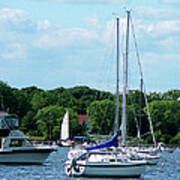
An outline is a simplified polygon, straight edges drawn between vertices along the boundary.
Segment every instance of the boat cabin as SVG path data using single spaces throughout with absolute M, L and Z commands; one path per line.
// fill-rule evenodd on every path
M 16 147 L 27 147 L 32 146 L 32 144 L 30 140 L 29 140 L 27 136 L 26 136 L 21 132 L 17 130 L 12 130 L 6 138 L 4 138 L 3 147 L 3 148 Z
M 5 112 L 2 112 L 1 110 L 0 115 L 0 130 L 3 129 L 14 129 L 18 128 L 19 124 L 19 121 L 18 117 L 14 114 L 9 114 Z
M 0 148 L 10 147 L 17 146 L 15 147 L 20 146 L 24 144 L 28 144 L 24 141 L 28 138 L 27 137 L 23 137 L 25 136 L 19 131 L 16 131 L 19 125 L 19 121 L 18 117 L 14 114 L 10 114 L 6 112 L 0 111 Z M 20 133 L 17 133 L 18 132 Z

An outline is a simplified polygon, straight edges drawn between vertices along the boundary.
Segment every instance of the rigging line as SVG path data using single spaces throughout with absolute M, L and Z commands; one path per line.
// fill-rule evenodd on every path
M 111 36 L 115 38 L 112 38 L 112 44 L 111 42 L 112 48 L 111 55 L 111 59 L 114 59 L 115 49 L 116 44 L 115 40 L 117 35 L 114 30 L 116 27 L 115 22 L 114 20 L 113 26 L 113 30 L 111 31 L 113 36 Z M 114 71 L 114 67 L 112 66 L 113 62 L 112 64 L 111 62 L 111 72 L 113 67 L 113 73 Z M 113 127 L 112 130 L 116 129 L 115 128 L 115 123 L 113 123 Z M 112 133 L 111 131 L 109 135 L 110 135 L 111 137 Z M 113 83 L 113 87 L 114 89 L 114 84 L 116 83 Z M 110 70 L 109 68 L 109 72 L 110 74 Z M 109 75 L 108 77 L 110 77 Z
M 113 40 L 109 41 L 112 43 L 110 43 L 111 49 L 110 47 L 111 50 L 108 58 L 105 59 L 114 59 L 114 52 L 113 52 L 115 48 L 115 42 L 114 44 L 115 39 L 114 38 L 110 38 Z M 111 70 L 109 69 L 112 69 L 112 63 L 109 62 L 111 61 L 105 61 L 109 63 L 105 63 L 107 64 L 107 71 L 108 69 L 107 74 L 107 82 L 109 82 L 110 78 Z M 114 22 L 112 26 L 113 30 L 115 29 L 115 24 Z M 114 31 L 111 31 L 112 36 L 109 37 L 113 37 L 114 34 L 115 36 Z M 108 106 L 106 106 L 105 111 L 106 112 L 108 112 Z M 103 115 L 103 120 L 105 118 Z M 109 52 L 109 50 L 106 51 Z M 110 68 L 108 68 L 109 65 Z M 107 98 L 110 99 L 110 98 L 111 97 Z M 111 64 L 111 68 L 110 66 Z
M 144 93 L 145 103 L 147 108 L 148 120 L 150 125 L 151 135 L 152 133 L 153 142 L 155 146 L 157 145 L 156 142 L 155 135 L 154 137 L 154 132 L 153 128 L 152 121 L 150 114 L 149 106 L 147 98 L 146 90 L 143 78 L 142 66 L 141 65 L 139 53 L 137 44 L 134 28 L 134 26 L 131 15 L 130 17 L 131 26 L 134 42 L 135 47 L 136 51 L 136 54 L 138 62 L 140 72 L 142 83 L 143 88 L 144 86 Z
M 139 123 L 138 122 L 137 115 L 135 111 L 135 108 L 131 95 L 129 96 L 133 109 L 132 107 L 133 111 L 134 117 L 136 125 L 137 131 L 137 138 L 140 140 L 141 139 L 140 128 L 141 127 Z
M 114 43 L 113 33 L 111 30 L 110 33 L 109 32 L 108 37 L 111 37 L 107 39 L 109 40 L 102 41 L 102 42 L 104 45 L 102 49 L 102 50 L 104 54 L 99 60 L 100 60 L 101 64 L 100 64 L 102 68 L 101 69 L 97 75 L 97 76 L 101 78 L 98 78 L 98 82 L 94 83 L 95 85 L 96 86 L 102 88 L 102 87 L 107 90 L 109 91 L 109 86 L 107 85 L 111 76 L 112 73 L 111 73 L 110 69 L 112 69 L 112 68 L 108 68 L 112 66 L 112 63 L 110 63 L 109 59 L 114 59 L 112 58 L 113 54 L 114 45 L 113 41 Z M 114 23 L 112 23 L 111 26 L 112 29 L 114 29 Z M 104 39 L 102 33 L 101 39 Z M 107 84 L 104 83 L 107 82 Z
M 104 79 L 106 78 L 107 80 L 109 77 L 110 71 L 109 69 L 111 68 L 107 68 L 110 66 L 108 65 L 113 63 L 108 63 L 110 62 L 106 60 L 109 59 L 113 58 L 112 57 L 114 46 L 112 42 L 113 41 L 109 41 L 112 43 L 108 43 L 111 45 L 107 46 L 107 44 L 104 49 L 103 47 L 103 51 L 107 53 L 102 57 L 102 61 L 101 65 L 102 64 L 104 68 L 104 71 L 100 71 L 99 76 L 100 77 L 102 78 L 99 79 L 99 83 L 97 84 L 103 84 L 104 81 L 108 81 Z M 109 49 L 111 49 L 111 51 L 109 54 Z M 112 34 L 111 32 L 110 37 L 112 37 L 111 33 Z M 114 23 L 112 26 L 114 27 Z
M 111 44 L 111 50 L 108 58 L 110 59 L 114 59 L 114 55 L 115 43 L 115 39 L 114 35 L 115 37 L 114 31 L 111 31 L 112 33 L 111 34 L 113 38 L 112 37 Z M 107 77 L 107 82 L 110 82 L 110 78 L 111 76 L 110 75 L 113 67 L 112 64 L 114 63 L 110 63 L 110 60 L 109 62 L 108 60 L 109 64 L 107 65 L 109 65 Z M 115 23 L 113 23 L 113 27 L 112 25 L 113 30 L 115 29 Z
M 136 50 L 136 54 L 138 61 L 139 68 L 141 77 L 143 80 L 143 77 L 142 66 L 141 66 L 139 53 L 137 43 L 135 34 L 133 20 L 132 22 L 132 17 L 130 16 L 131 27 L 134 41 L 135 48 Z
M 108 46 L 106 45 L 104 49 L 104 50 L 106 53 L 106 54 L 103 58 L 103 62 L 101 63 L 105 65 L 102 67 L 105 67 L 103 72 L 100 73 L 101 81 L 100 79 L 102 85 L 104 81 L 105 82 L 109 82 L 110 80 L 111 75 L 110 77 L 111 73 L 112 75 L 111 71 L 112 67 L 112 63 L 110 63 L 109 59 L 113 59 L 113 56 L 114 52 L 113 54 L 114 46 L 114 38 L 111 38 L 110 41 L 111 42 L 107 44 L 109 44 Z M 113 37 L 113 33 L 112 30 L 109 36 L 112 37 Z M 112 29 L 114 29 L 115 24 L 113 22 Z
M 103 79 L 100 80 L 101 82 L 108 81 L 109 77 L 110 77 L 109 75 L 111 74 L 111 70 L 109 70 L 113 68 L 111 67 L 112 68 L 108 68 L 113 64 L 109 62 L 111 61 L 107 61 L 107 59 L 115 59 L 111 57 L 115 56 L 112 54 L 114 54 L 113 52 L 115 48 L 114 49 L 114 45 L 115 45 L 113 40 L 115 39 L 113 38 L 110 39 L 114 39 L 110 41 L 110 46 L 107 47 L 107 45 L 105 49 L 106 51 L 104 52 L 108 52 L 106 54 L 108 55 L 104 56 L 102 64 L 104 64 L 105 69 L 106 70 L 100 73 L 101 75 L 99 76 Z M 109 106 L 107 104 L 104 109 L 104 113 L 101 116 L 101 120 L 100 124 L 104 121 L 105 117 L 106 113 L 107 114 Z M 111 37 L 113 37 L 113 31 L 111 31 L 110 36 Z M 113 30 L 115 27 L 115 23 L 113 23 L 112 26 Z M 111 100 L 111 97 L 109 96 L 105 99 L 110 100 Z M 95 97 L 95 101 L 97 100 Z M 111 49 L 111 51 L 108 50 Z M 96 117 L 96 114 L 95 115 Z
M 112 65 L 111 67 L 109 66 L 113 64 L 109 62 L 111 61 L 107 61 L 107 59 L 113 59 L 113 55 L 114 57 L 113 52 L 114 49 L 114 45 L 113 41 L 114 43 L 114 38 L 112 38 L 111 42 L 110 40 L 111 44 L 110 42 L 110 50 L 111 49 L 110 53 L 108 53 L 107 57 L 103 59 L 105 60 L 106 58 L 105 64 L 106 62 L 106 66 L 107 72 L 105 78 L 106 76 L 106 82 L 109 82 L 111 71 L 110 69 L 112 69 Z M 108 112 L 108 106 L 106 106 L 105 111 L 106 112 Z M 114 30 L 115 26 L 115 23 L 113 23 L 112 27 Z M 110 36 L 113 35 L 113 31 L 111 31 L 111 35 L 109 36 L 112 37 L 114 36 Z M 104 113 L 102 117 L 103 117 L 103 121 L 105 117 L 104 115 L 106 114 Z M 110 96 L 106 99 L 110 100 Z M 106 52 L 110 52 L 108 51 L 109 49 L 109 47 Z M 105 76 L 100 76 L 103 77 Z

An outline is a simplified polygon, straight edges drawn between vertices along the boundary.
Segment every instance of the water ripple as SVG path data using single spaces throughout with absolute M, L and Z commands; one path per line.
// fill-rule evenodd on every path
M 64 169 L 63 165 L 66 159 L 66 155 L 68 151 L 68 148 L 59 148 L 57 152 L 53 152 L 49 157 L 46 162 L 42 165 L 36 166 L 38 165 L 26 166 L 10 166 L 0 165 L 0 180 L 67 180 L 71 180 L 75 178 L 70 178 L 65 175 Z M 151 166 L 147 167 L 145 174 L 139 179 L 142 180 L 180 180 L 180 150 L 177 150 L 173 152 L 175 153 L 164 153 L 162 154 L 162 158 L 156 166 Z M 107 178 L 105 178 L 90 178 L 90 180 L 103 180 Z M 85 180 L 89 178 L 87 178 L 76 178 L 76 180 Z M 113 180 L 110 178 L 108 178 L 108 180 Z M 126 179 L 122 179 L 120 180 L 124 180 Z M 137 179 L 132 179 L 135 180 Z

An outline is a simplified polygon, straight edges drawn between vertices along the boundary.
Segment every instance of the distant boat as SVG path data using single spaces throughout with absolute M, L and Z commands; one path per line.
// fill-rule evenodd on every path
M 72 141 L 70 140 L 69 129 L 69 111 L 67 110 L 63 118 L 62 124 L 61 125 L 60 140 L 60 146 L 67 147 L 71 146 L 72 145 Z

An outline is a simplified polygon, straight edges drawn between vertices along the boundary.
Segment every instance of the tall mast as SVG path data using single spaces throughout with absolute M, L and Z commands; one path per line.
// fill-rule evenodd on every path
M 116 72 L 116 109 L 115 120 L 115 124 L 114 131 L 117 132 L 119 128 L 119 19 L 118 17 L 116 18 L 117 24 L 117 43 L 116 41 L 117 45 L 117 50 L 116 54 L 117 52 L 117 55 L 116 59 L 117 57 Z
M 142 100 L 143 86 L 143 80 L 141 76 L 140 81 L 140 105 L 139 118 L 139 125 L 138 134 L 139 134 L 138 138 L 140 141 L 141 136 L 140 131 L 141 133 L 141 129 L 142 115 L 142 102 L 143 98 Z
M 126 115 L 126 98 L 128 82 L 128 59 L 129 43 L 129 25 L 130 15 L 130 11 L 127 11 L 127 21 L 126 38 L 126 48 L 125 57 L 123 57 L 123 96 L 122 113 L 122 125 L 121 129 L 122 141 L 122 146 L 126 145 L 126 118 L 127 120 Z

